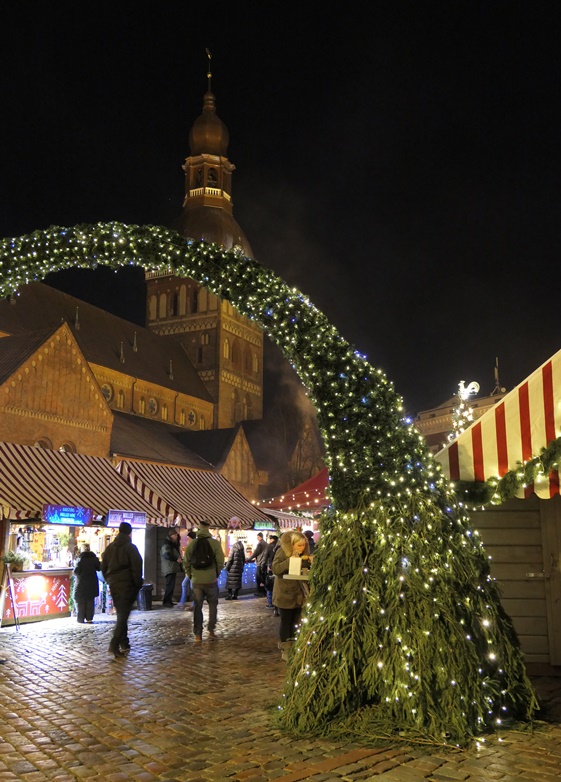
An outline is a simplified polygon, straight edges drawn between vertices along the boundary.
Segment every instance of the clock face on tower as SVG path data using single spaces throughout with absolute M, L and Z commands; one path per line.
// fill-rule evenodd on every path
M 156 400 L 157 399 L 151 398 L 148 401 L 148 406 L 150 413 L 154 415 L 157 413 L 158 409 L 158 404 Z

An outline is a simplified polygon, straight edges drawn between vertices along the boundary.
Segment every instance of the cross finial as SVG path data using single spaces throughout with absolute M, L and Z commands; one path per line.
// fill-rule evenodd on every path
M 212 56 L 210 51 L 207 47 L 205 50 L 207 55 L 208 61 L 208 69 L 207 73 L 208 85 L 208 90 L 210 93 L 211 89 L 211 80 L 212 76 L 211 69 L 211 60 Z

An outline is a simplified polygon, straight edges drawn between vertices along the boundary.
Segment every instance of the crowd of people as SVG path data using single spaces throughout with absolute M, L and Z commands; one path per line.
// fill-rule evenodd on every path
M 283 660 L 287 660 L 308 594 L 307 576 L 295 577 L 289 574 L 291 557 L 301 558 L 303 569 L 309 569 L 313 560 L 315 543 L 312 532 L 287 531 L 280 536 L 271 533 L 265 541 L 263 533 L 258 533 L 255 549 L 247 556 L 242 540 L 234 541 L 226 562 L 220 541 L 212 537 L 209 522 L 201 521 L 197 531 L 189 530 L 187 544 L 182 552 L 179 531 L 171 527 L 160 551 L 161 569 L 165 584 L 162 606 L 171 609 L 178 574 L 182 572 L 181 598 L 176 607 L 192 611 L 195 643 L 202 644 L 204 623 L 203 608 L 205 601 L 208 606 L 207 631 L 210 640 L 216 637 L 219 594 L 218 580 L 222 570 L 227 570 L 225 600 L 237 600 L 242 587 L 243 571 L 247 563 L 256 562 L 255 597 L 266 598 L 266 607 L 279 617 L 279 646 Z M 85 546 L 74 568 L 74 597 L 78 623 L 93 623 L 95 599 L 99 594 L 99 572 L 109 587 L 116 615 L 116 621 L 108 651 L 116 657 L 124 657 L 130 650 L 128 631 L 128 618 L 143 582 L 141 554 L 131 540 L 132 526 L 123 521 L 116 537 L 107 547 L 100 560 Z

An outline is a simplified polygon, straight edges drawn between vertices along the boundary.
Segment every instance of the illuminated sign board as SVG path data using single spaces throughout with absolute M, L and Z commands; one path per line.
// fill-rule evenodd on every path
M 254 522 L 254 531 L 276 531 L 277 527 L 276 522 L 272 521 L 259 520 Z
M 46 504 L 42 506 L 42 521 L 50 525 L 83 526 L 91 525 L 94 516 L 94 512 L 91 508 L 87 508 L 78 506 L 66 506 Z
M 128 522 L 133 529 L 144 529 L 146 526 L 146 513 L 142 512 L 127 511 L 109 510 L 107 516 L 107 527 L 114 528 L 118 528 L 122 522 Z

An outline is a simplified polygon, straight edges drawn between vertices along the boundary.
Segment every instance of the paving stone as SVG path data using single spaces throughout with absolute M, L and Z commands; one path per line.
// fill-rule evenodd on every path
M 14 628 L 0 628 L 0 640 L 7 663 L 2 668 L 0 687 L 0 782 L 68 782 L 95 778 L 108 782 L 154 782 L 161 779 L 182 782 L 298 782 L 303 779 L 318 782 L 366 782 L 373 780 L 400 782 L 454 782 L 458 780 L 469 782 L 552 782 L 561 776 L 561 679 L 543 679 L 538 681 L 544 702 L 560 705 L 556 718 L 535 731 L 503 732 L 503 743 L 491 736 L 479 747 L 460 751 L 412 746 L 370 748 L 355 742 L 290 737 L 277 730 L 272 717 L 286 674 L 275 644 L 278 627 L 258 600 L 245 597 L 234 605 L 219 603 L 221 641 L 194 649 L 190 621 L 162 610 L 131 614 L 132 653 L 124 660 L 109 658 L 106 651 L 115 617 L 100 616 L 86 632 L 71 619 L 53 620 Z M 256 681 L 259 686 L 259 703 L 254 698 Z

